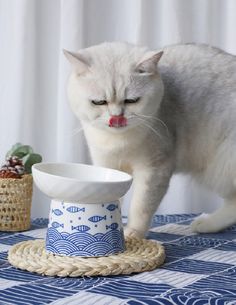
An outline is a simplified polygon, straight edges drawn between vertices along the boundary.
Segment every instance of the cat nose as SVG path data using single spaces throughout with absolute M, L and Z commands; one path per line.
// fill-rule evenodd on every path
M 120 112 L 112 113 L 112 116 L 123 116 L 124 115 L 124 111 L 122 109 Z
M 113 108 L 112 105 L 109 109 L 109 112 L 110 116 L 123 116 L 124 114 L 124 109 L 120 107 L 118 107 L 114 105 L 113 104 Z

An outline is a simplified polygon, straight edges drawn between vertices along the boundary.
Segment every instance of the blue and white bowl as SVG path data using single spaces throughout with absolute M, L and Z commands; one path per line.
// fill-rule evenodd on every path
M 119 198 L 125 195 L 129 188 L 132 182 L 132 177 L 125 173 L 110 169 L 80 164 L 62 163 L 40 163 L 34 165 L 32 171 L 35 183 L 44 193 L 52 197 L 46 241 L 46 250 L 59 255 L 92 257 L 105 256 L 125 251 L 124 235 L 121 218 L 121 214 Z
M 125 248 L 122 224 L 121 221 L 120 204 L 118 200 L 113 202 L 101 204 L 85 204 L 65 202 L 56 200 L 52 200 L 46 242 L 46 249 L 50 252 L 63 255 L 72 256 L 84 256 L 88 257 L 93 256 L 105 256 L 118 253 L 123 252 Z

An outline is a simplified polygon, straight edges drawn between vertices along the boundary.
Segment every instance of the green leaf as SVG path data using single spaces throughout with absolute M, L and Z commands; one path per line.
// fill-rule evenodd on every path
M 41 155 L 35 153 L 31 153 L 27 155 L 22 158 L 22 161 L 25 167 L 25 171 L 30 174 L 32 171 L 31 172 L 32 165 L 36 163 L 40 163 L 42 160 L 42 159 Z
M 6 158 L 12 157 L 10 156 L 14 156 L 13 155 L 12 153 L 21 146 L 23 145 L 19 142 L 15 144 L 14 144 L 8 152 L 7 151 Z
M 20 158 L 22 158 L 27 155 L 33 153 L 33 150 L 31 146 L 27 145 L 22 145 L 18 147 L 17 147 L 13 150 L 12 151 L 11 156 L 16 156 Z

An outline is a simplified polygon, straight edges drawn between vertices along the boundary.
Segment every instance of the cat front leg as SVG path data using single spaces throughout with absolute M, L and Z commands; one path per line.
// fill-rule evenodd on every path
M 170 163 L 166 164 L 163 164 L 157 167 L 137 169 L 134 170 L 133 177 L 134 178 L 133 183 L 133 195 L 130 206 L 128 217 L 128 223 L 124 231 L 126 236 L 130 236 L 139 237 L 143 238 L 148 230 L 153 216 L 162 199 L 166 193 L 169 185 L 169 182 L 172 172 L 170 165 Z

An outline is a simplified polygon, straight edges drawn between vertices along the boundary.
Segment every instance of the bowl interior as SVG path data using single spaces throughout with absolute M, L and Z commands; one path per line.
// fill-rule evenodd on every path
M 118 182 L 129 181 L 133 178 L 128 174 L 117 170 L 106 168 L 90 165 L 83 164 L 65 163 L 39 163 L 32 166 L 37 170 L 45 173 L 51 175 L 65 178 L 66 179 L 71 179 L 76 180 L 82 182 L 88 182 L 107 183 Z
M 112 169 L 83 164 L 69 163 L 40 163 L 33 165 L 32 170 L 34 181 L 40 190 L 51 198 L 58 199 L 65 201 L 89 203 L 107 202 L 119 199 L 127 192 L 131 185 L 132 181 L 132 177 L 127 173 Z

